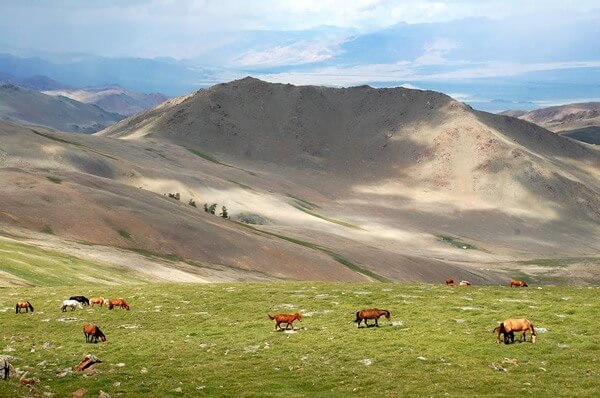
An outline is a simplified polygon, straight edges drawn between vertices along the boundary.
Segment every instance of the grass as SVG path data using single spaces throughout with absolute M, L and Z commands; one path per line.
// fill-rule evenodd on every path
M 316 283 L 279 282 L 275 284 L 219 284 L 201 285 L 171 284 L 101 287 L 93 286 L 0 289 L 0 317 L 3 323 L 0 350 L 13 356 L 13 366 L 41 380 L 30 390 L 20 386 L 16 377 L 0 383 L 0 397 L 43 396 L 44 391 L 63 398 L 83 386 L 93 398 L 101 389 L 113 396 L 138 397 L 258 396 L 313 397 L 377 396 L 386 397 L 421 396 L 506 396 L 574 397 L 595 396 L 600 386 L 598 363 L 600 331 L 598 288 L 551 287 L 522 289 L 495 287 L 451 288 L 437 285 Z M 498 321 L 510 317 L 529 317 L 539 331 L 537 343 L 497 344 L 491 331 Z M 62 299 L 75 294 L 127 297 L 132 311 L 87 308 L 64 314 L 58 309 Z M 375 306 L 390 309 L 395 326 L 382 318 L 380 328 L 358 329 L 353 323 L 355 310 Z M 277 333 L 265 313 L 300 311 L 306 315 L 296 334 Z M 59 378 L 57 371 L 74 366 L 88 352 L 102 359 L 93 377 L 72 373 Z M 98 323 L 108 338 L 106 343 L 86 344 L 80 328 L 84 322 Z M 14 315 L 14 302 L 19 298 L 28 298 L 36 308 L 33 314 Z M 491 369 L 493 363 L 503 366 L 507 372 Z M 48 350 L 41 347 L 46 341 L 52 345 Z M 75 322 L 64 322 L 64 318 L 76 318 Z
M 187 150 L 195 155 L 204 159 L 210 162 L 221 165 L 227 167 L 243 171 L 253 176 L 256 176 L 256 173 L 231 165 L 224 163 L 220 161 L 212 155 L 195 150 L 190 148 L 186 148 Z
M 135 252 L 149 258 L 157 258 L 169 261 L 176 262 L 184 261 L 183 257 L 175 254 L 169 253 L 161 253 L 139 248 L 122 248 L 124 249 Z
M 451 236 L 443 235 L 438 235 L 438 240 L 439 240 L 459 249 L 472 250 L 479 250 L 476 246 L 462 241 L 457 238 Z
M 300 198 L 292 194 L 287 193 L 287 196 L 293 199 L 297 202 L 297 204 L 305 208 L 310 210 L 318 208 L 321 208 L 318 205 L 308 201 Z
M 62 285 L 77 286 L 90 283 L 105 284 L 136 283 L 144 282 L 144 278 L 137 276 L 133 271 L 100 263 L 92 262 L 68 255 L 35 247 L 30 245 L 0 239 L 0 271 L 7 274 L 0 273 L 0 287 L 4 279 L 12 280 L 17 279 L 20 283 L 32 286 L 47 286 Z
M 358 226 L 347 222 L 332 218 L 324 216 L 310 210 L 303 206 L 297 205 L 296 204 L 295 208 L 314 217 L 336 224 L 346 227 L 359 230 L 363 230 L 364 229 Z
M 117 229 L 118 234 L 122 237 L 126 239 L 131 240 L 132 238 L 131 234 L 128 232 L 124 230 L 119 229 L 118 231 Z
M 61 184 L 63 180 L 60 178 L 52 176 L 47 176 L 46 178 L 50 181 L 56 184 Z
M 278 234 L 253 227 L 250 225 L 239 222 L 237 224 L 261 233 L 276 237 L 298 245 L 310 248 L 316 250 L 318 250 L 331 256 L 334 260 L 356 272 L 360 273 L 380 282 L 390 282 L 390 280 L 369 270 L 359 266 L 348 259 L 334 252 L 329 248 L 305 241 L 283 235 Z
M 100 152 L 81 144 L 60 138 L 32 129 L 30 130 L 37 135 L 45 138 L 51 140 L 65 144 L 71 145 L 85 149 L 89 151 L 105 157 L 109 158 L 113 160 L 118 160 L 117 158 L 107 154 Z

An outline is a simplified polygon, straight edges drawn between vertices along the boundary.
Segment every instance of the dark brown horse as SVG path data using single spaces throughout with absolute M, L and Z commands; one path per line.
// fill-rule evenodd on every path
M 445 281 L 445 284 L 449 286 L 454 286 L 456 285 L 455 281 L 451 278 L 447 278 Z
M 17 314 L 20 313 L 23 308 L 27 311 L 28 313 L 30 309 L 32 313 L 33 311 L 34 313 L 34 309 L 30 302 L 25 300 L 19 300 L 16 305 L 15 308 Z
M 275 330 L 283 330 L 280 325 L 284 322 L 286 325 L 286 330 L 291 326 L 293 331 L 293 323 L 296 319 L 302 323 L 302 317 L 300 313 L 288 314 L 284 314 L 282 313 L 272 316 L 268 314 L 269 320 L 275 320 L 276 324 L 275 325 Z
M 510 287 L 514 287 L 512 286 L 519 287 L 528 287 L 528 285 L 525 281 L 519 280 L 510 280 Z
M 104 342 L 106 341 L 106 337 L 105 336 L 98 326 L 91 324 L 87 323 L 83 325 L 83 332 L 86 339 L 86 343 L 98 343 L 98 339 L 99 339 Z
M 356 312 L 356 320 L 353 322 L 357 322 L 357 327 L 361 328 L 360 327 L 361 321 L 365 323 L 366 327 L 374 326 L 379 327 L 378 322 L 378 318 L 384 315 L 388 320 L 391 320 L 390 311 L 383 309 L 366 309 Z M 375 324 L 371 325 L 367 324 L 367 319 L 375 319 Z

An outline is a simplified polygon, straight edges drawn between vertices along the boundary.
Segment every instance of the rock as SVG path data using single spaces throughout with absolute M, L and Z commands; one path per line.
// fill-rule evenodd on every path
M 501 366 L 496 364 L 497 363 L 492 362 L 490 365 L 491 368 L 498 371 L 502 371 L 507 372 L 507 369 L 506 369 Z
M 84 395 L 86 394 L 87 390 L 84 388 L 80 388 L 73 392 L 72 394 L 72 398 L 80 398 Z
M 182 388 L 180 387 L 178 387 L 174 389 L 174 391 L 180 393 L 182 392 Z
M 139 371 L 144 374 L 147 373 L 148 373 L 148 372 L 147 368 L 144 367 Z
M 24 386 L 32 386 L 40 381 L 39 380 L 39 379 L 35 377 L 27 378 L 23 375 L 20 379 L 20 384 Z
M 97 363 L 101 363 L 102 361 L 100 360 L 95 356 L 91 354 L 87 354 L 83 359 L 75 368 L 76 371 L 82 371 L 87 368 Z
M 516 359 L 514 359 L 504 358 L 502 362 L 504 364 L 516 365 L 518 364 Z
M 49 342 L 45 342 L 42 347 L 42 348 L 47 350 L 53 348 L 52 344 Z
M 369 366 L 373 364 L 371 363 L 373 363 L 371 359 L 369 359 L 367 358 L 362 360 L 359 362 L 366 366 Z
M 101 390 L 100 389 L 98 396 L 98 398 L 111 398 L 111 396 L 107 393 Z
M 426 361 L 427 359 L 426 357 L 420 356 L 416 358 L 417 360 Z

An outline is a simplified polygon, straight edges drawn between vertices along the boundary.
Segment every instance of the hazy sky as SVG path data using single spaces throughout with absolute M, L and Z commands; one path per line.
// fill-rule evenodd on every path
M 22 56 L 41 55 L 55 62 L 75 61 L 77 54 L 90 54 L 108 57 L 171 57 L 182 61 L 190 74 L 171 92 L 177 92 L 250 74 L 272 81 L 306 84 L 346 85 L 361 84 L 388 85 L 402 84 L 441 90 L 472 101 L 487 100 L 501 96 L 511 87 L 522 88 L 512 99 L 527 100 L 536 96 L 541 85 L 554 98 L 594 99 L 600 96 L 600 2 L 596 0 L 448 0 L 444 1 L 422 0 L 389 1 L 385 0 L 267 0 L 259 1 L 237 0 L 105 0 L 101 1 L 57 0 L 0 0 L 0 52 Z M 501 79 L 507 82 L 503 90 L 489 90 Z M 523 92 L 521 80 L 529 85 L 529 94 Z M 473 86 L 482 86 L 483 81 L 489 88 L 477 91 Z

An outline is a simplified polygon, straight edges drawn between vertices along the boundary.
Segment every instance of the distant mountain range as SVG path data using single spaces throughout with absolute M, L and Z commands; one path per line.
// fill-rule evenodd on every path
M 92 133 L 100 130 L 124 118 L 123 115 L 108 112 L 95 105 L 87 104 L 62 96 L 50 96 L 37 91 L 10 84 L 2 84 L 0 88 L 0 119 L 9 120 L 31 125 L 35 125 L 63 131 L 87 133 Z
M 102 87 L 92 87 L 76 88 L 42 75 L 36 75 L 29 77 L 19 77 L 5 73 L 0 73 L 0 119 L 18 121 L 24 123 L 38 125 L 59 130 L 92 133 L 102 129 L 123 118 L 153 107 L 165 101 L 167 97 L 160 93 L 145 94 L 124 88 L 117 85 L 109 85 Z
M 590 102 L 586 103 L 576 103 L 537 109 L 529 112 L 517 110 L 508 110 L 500 114 L 519 118 L 539 125 L 547 129 L 566 136 L 585 142 L 595 144 L 600 144 L 600 102 Z

